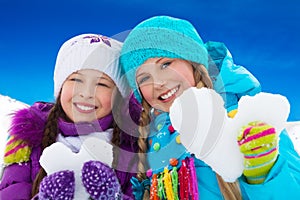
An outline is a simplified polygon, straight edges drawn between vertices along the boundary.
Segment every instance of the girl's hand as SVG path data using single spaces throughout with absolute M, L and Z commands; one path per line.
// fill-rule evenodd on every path
M 82 182 L 86 190 L 90 195 L 93 199 L 97 200 L 101 198 L 102 199 L 122 199 L 122 195 L 121 188 L 116 175 L 113 169 L 107 165 L 99 161 L 89 161 L 85 163 L 84 164 L 82 170 Z
M 72 200 L 74 196 L 75 186 L 75 184 L 74 171 L 65 170 L 63 171 L 59 171 L 45 177 L 44 178 L 41 183 L 40 186 L 38 197 L 39 200 L 46 200 L 59 199 Z
M 266 177 L 273 166 L 277 158 L 278 154 L 278 135 L 275 130 L 275 128 L 263 122 L 259 121 L 254 121 L 243 127 L 240 132 L 238 136 L 238 143 L 241 151 L 244 155 L 244 169 L 243 173 L 247 179 L 248 183 L 254 184 L 258 184 L 263 183 Z

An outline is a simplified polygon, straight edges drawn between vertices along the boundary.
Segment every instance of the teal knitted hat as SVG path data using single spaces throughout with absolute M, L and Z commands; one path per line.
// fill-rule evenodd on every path
M 177 58 L 202 64 L 207 67 L 208 65 L 208 54 L 201 38 L 192 24 L 188 21 L 167 16 L 156 16 L 146 20 L 137 25 L 129 34 L 124 42 L 121 52 L 120 61 L 122 68 L 122 73 L 125 74 L 129 84 L 132 89 L 137 100 L 141 103 L 141 98 L 136 81 L 136 69 L 148 59 L 158 57 Z

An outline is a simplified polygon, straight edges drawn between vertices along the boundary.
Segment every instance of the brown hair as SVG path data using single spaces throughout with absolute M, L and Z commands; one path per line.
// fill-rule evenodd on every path
M 49 113 L 45 127 L 43 136 L 42 141 L 42 151 L 47 147 L 56 142 L 56 139 L 59 132 L 58 127 L 58 119 L 61 118 L 67 121 L 71 121 L 67 116 L 64 111 L 61 105 L 60 96 L 61 98 L 61 92 L 60 92 L 53 107 L 52 108 Z M 112 125 L 113 127 L 113 135 L 111 141 L 113 145 L 113 166 L 117 165 L 117 161 L 119 152 L 118 147 L 120 143 L 120 133 L 121 129 L 119 128 L 117 124 L 114 120 Z M 41 167 L 33 183 L 32 190 L 32 197 L 34 197 L 39 191 L 39 187 L 42 180 L 47 174 L 43 168 Z M 114 119 L 117 118 L 121 116 L 120 114 L 121 110 L 119 106 L 124 105 L 120 102 L 124 100 L 123 99 L 118 89 L 117 88 L 115 94 L 114 98 L 113 109 L 115 110 L 114 115 Z M 123 120 L 118 120 L 119 123 Z
M 58 121 L 59 117 L 66 119 L 67 117 L 65 113 L 62 108 L 60 99 L 61 93 L 59 93 L 58 98 L 57 96 L 56 102 L 50 111 L 48 116 L 47 119 L 42 140 L 42 151 L 47 147 L 56 142 L 56 138 L 58 134 Z M 41 167 L 33 183 L 32 192 L 32 197 L 38 193 L 39 191 L 39 187 L 40 183 L 42 180 L 47 174 L 43 168 Z
M 120 150 L 119 145 L 120 147 L 120 134 L 122 130 L 121 129 L 123 120 L 121 119 L 122 117 L 121 113 L 122 111 L 122 107 L 124 104 L 125 99 L 124 99 L 119 91 L 116 86 L 116 91 L 114 95 L 114 102 L 112 107 L 113 113 L 113 117 L 114 119 L 112 124 L 113 128 L 113 133 L 112 137 L 111 142 L 113 145 L 113 158 L 112 167 L 115 169 L 117 169 L 119 154 Z
M 145 173 L 148 168 L 147 158 L 146 160 L 147 145 L 146 140 L 149 132 L 149 128 L 148 126 L 150 122 L 150 118 L 149 114 L 151 106 L 142 98 L 142 104 L 143 110 L 141 116 L 140 125 L 139 129 L 140 135 L 138 141 L 139 152 L 139 156 L 138 173 L 137 178 L 141 181 L 147 178 Z M 220 175 L 216 174 L 216 177 L 222 194 L 225 200 L 242 200 L 239 184 L 237 181 L 233 183 L 229 183 L 224 181 Z M 197 88 L 205 87 L 213 89 L 213 85 L 207 70 L 203 65 L 191 62 L 194 70 L 194 77 Z M 149 199 L 149 191 L 145 190 L 143 200 Z

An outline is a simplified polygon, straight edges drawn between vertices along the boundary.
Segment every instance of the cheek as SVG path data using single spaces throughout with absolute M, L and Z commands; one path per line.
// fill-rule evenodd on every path
M 102 91 L 98 92 L 99 95 L 97 97 L 98 101 L 100 101 L 102 109 L 109 111 L 111 111 L 112 106 L 113 102 L 113 92 L 111 91 Z
M 73 87 L 71 87 L 67 84 L 65 84 L 62 89 L 61 94 L 61 103 L 64 104 L 65 104 L 71 101 L 73 96 Z
M 178 61 L 175 66 L 174 64 L 171 69 L 173 70 L 172 74 L 170 74 L 170 77 L 172 77 L 183 82 L 185 87 L 189 87 L 197 85 L 195 83 L 193 66 L 189 63 L 185 61 Z
M 192 66 L 187 66 L 185 72 L 184 76 L 186 80 L 188 85 L 191 87 L 191 86 L 195 86 L 196 85 L 194 75 L 194 71 Z
M 60 99 L 62 108 L 67 116 L 73 121 L 74 121 L 72 109 L 72 103 L 73 91 L 72 89 L 67 87 L 63 87 L 61 93 Z
M 153 100 L 153 86 L 150 84 L 145 85 L 140 87 L 140 92 L 145 100 L 151 105 L 151 103 Z
M 193 87 L 196 86 L 195 79 L 194 80 L 194 75 L 192 74 L 190 74 L 188 75 L 186 80 L 189 87 Z
M 107 110 L 111 110 L 112 104 L 113 104 L 112 99 L 113 98 L 105 97 L 103 99 L 102 97 L 101 103 L 103 108 L 105 108 Z
M 184 83 L 185 87 L 192 87 L 196 85 L 195 82 L 194 75 L 192 70 L 188 69 L 189 70 L 181 71 L 177 72 L 173 77 L 177 76 L 178 80 L 180 80 Z

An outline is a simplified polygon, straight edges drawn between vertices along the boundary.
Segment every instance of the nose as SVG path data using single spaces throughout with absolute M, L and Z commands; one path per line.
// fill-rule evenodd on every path
M 162 78 L 155 78 L 154 81 L 154 87 L 157 89 L 163 88 L 166 84 L 166 80 Z
M 85 93 L 80 93 L 80 95 L 82 98 L 86 98 L 89 99 L 94 97 L 91 95 L 89 95 Z
M 93 87 L 89 86 L 91 87 L 87 87 L 77 88 L 79 89 L 78 93 L 80 97 L 87 99 L 90 99 L 94 97 L 94 92 L 95 92 Z

